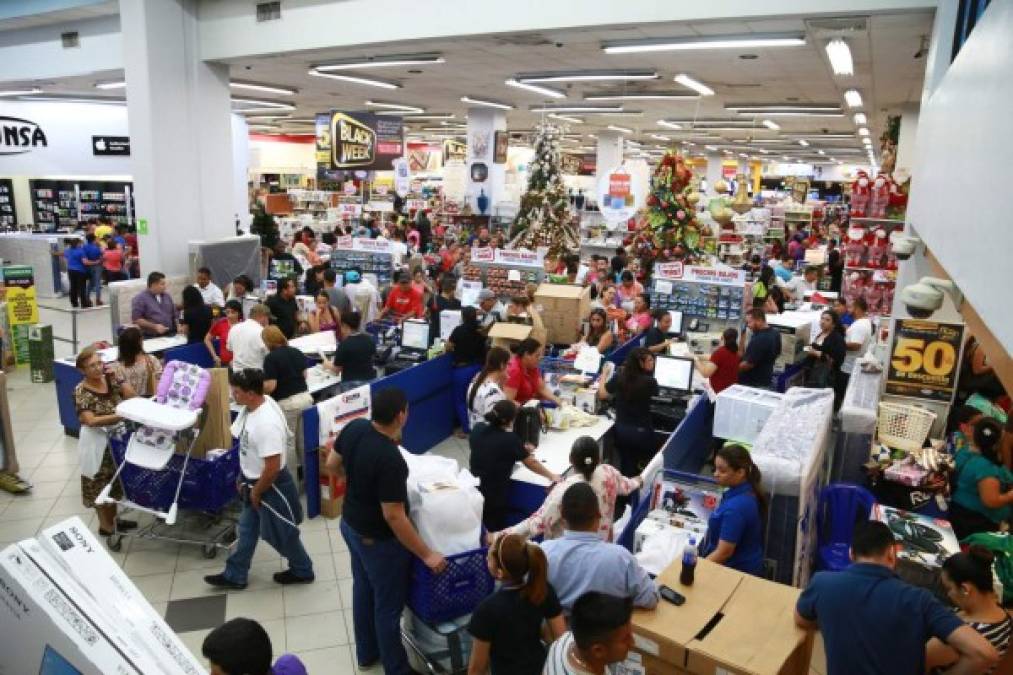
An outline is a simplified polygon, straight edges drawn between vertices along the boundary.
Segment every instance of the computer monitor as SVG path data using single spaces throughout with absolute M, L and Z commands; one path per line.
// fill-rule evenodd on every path
M 683 331 L 683 312 L 676 310 L 668 310 L 668 314 L 671 316 L 672 322 L 671 326 L 668 331 L 668 334 L 673 335 L 680 335 Z
M 689 358 L 658 355 L 656 358 L 654 376 L 660 388 L 685 392 L 689 392 L 692 388 L 692 381 L 694 362 Z
M 413 320 L 409 319 L 404 321 L 402 325 L 401 348 L 406 350 L 423 351 L 429 349 L 430 339 L 430 325 L 427 321 Z

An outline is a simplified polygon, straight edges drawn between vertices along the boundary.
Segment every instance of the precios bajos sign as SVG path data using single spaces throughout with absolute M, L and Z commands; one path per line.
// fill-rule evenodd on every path
M 38 147 L 48 147 L 48 142 L 45 133 L 36 123 L 24 119 L 8 117 L 0 117 L 0 155 L 26 153 Z

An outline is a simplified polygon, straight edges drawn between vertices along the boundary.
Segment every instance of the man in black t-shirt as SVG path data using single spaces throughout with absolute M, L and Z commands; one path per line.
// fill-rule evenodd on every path
M 772 387 L 773 366 L 781 351 L 781 336 L 777 330 L 768 326 L 764 310 L 760 308 L 752 308 L 747 315 L 747 326 L 752 334 L 745 348 L 739 367 L 739 378 L 738 383 L 749 387 L 769 389 Z
M 442 572 L 447 563 L 441 554 L 429 548 L 421 538 L 408 518 L 406 505 L 408 468 L 395 441 L 407 420 L 408 406 L 406 395 L 399 388 L 389 388 L 374 394 L 372 401 L 372 422 L 361 419 L 350 422 L 338 436 L 328 457 L 327 468 L 333 471 L 344 470 L 347 482 L 340 528 L 350 553 L 353 579 L 353 619 L 357 661 L 361 669 L 381 661 L 385 674 L 406 675 L 412 673 L 400 637 L 400 621 L 407 597 L 409 572 L 413 553 L 435 573 Z
M 295 298 L 296 294 L 295 279 L 287 278 L 279 281 L 277 293 L 267 299 L 266 304 L 272 313 L 272 321 L 282 332 L 286 339 L 292 339 L 295 335 L 299 320 L 299 311 L 298 304 Z
M 353 311 L 341 312 L 341 320 L 343 337 L 337 347 L 332 362 L 324 361 L 325 369 L 342 374 L 342 390 L 376 379 L 377 374 L 373 364 L 376 351 L 376 344 L 373 338 L 360 332 L 361 314 Z

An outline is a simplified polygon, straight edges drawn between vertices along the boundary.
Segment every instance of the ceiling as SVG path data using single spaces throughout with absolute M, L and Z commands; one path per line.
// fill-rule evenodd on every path
M 0 1 L 0 32 L 58 24 L 71 23 L 106 16 L 116 15 L 119 11 L 119 0 L 68 0 L 44 2 L 43 3 L 11 0 Z M 52 9 L 39 11 L 39 7 L 51 6 Z
M 830 157 L 863 163 L 865 157 L 852 115 L 857 111 L 867 114 L 873 140 L 883 132 L 887 114 L 920 100 L 925 58 L 914 58 L 932 27 L 931 11 L 865 16 L 864 27 L 846 35 L 854 60 L 854 77 L 835 77 L 823 47 L 833 34 L 804 17 L 769 20 L 653 24 L 625 27 L 491 35 L 273 55 L 229 62 L 232 79 L 297 88 L 295 96 L 247 92 L 235 94 L 295 104 L 290 118 L 306 120 L 327 109 L 364 110 L 366 99 L 423 107 L 428 113 L 454 113 L 454 122 L 464 122 L 468 106 L 460 97 L 485 98 L 515 106 L 506 114 L 509 130 L 530 130 L 545 117 L 528 109 L 542 103 L 581 104 L 587 95 L 647 91 L 693 94 L 672 79 L 683 72 L 711 87 L 717 94 L 690 101 L 633 100 L 609 102 L 630 111 L 643 111 L 642 116 L 579 115 L 583 124 L 566 123 L 571 133 L 582 135 L 570 146 L 594 145 L 594 139 L 586 137 L 614 124 L 634 131 L 628 137 L 648 148 L 671 144 L 651 136 L 661 134 L 678 143 L 688 139 L 687 152 L 705 152 L 707 145 L 734 154 L 781 156 L 820 162 Z M 614 55 L 604 53 L 602 43 L 619 40 L 772 32 L 803 32 L 807 44 L 793 47 L 656 52 Z M 566 90 L 567 99 L 556 99 L 504 85 L 505 80 L 521 73 L 593 69 L 649 69 L 661 75 L 657 80 L 634 82 L 574 82 L 543 85 Z M 373 68 L 342 72 L 399 83 L 402 88 L 389 90 L 307 75 L 310 67 L 336 61 L 430 52 L 441 54 L 445 64 Z M 741 116 L 725 109 L 725 105 L 750 104 L 828 104 L 841 106 L 845 115 L 837 118 L 774 117 L 780 132 L 763 127 L 764 116 Z M 94 89 L 95 82 L 121 78 L 123 73 L 109 72 L 40 84 L 46 93 L 123 95 L 123 90 L 104 92 Z M 752 122 L 756 127 L 734 131 L 720 131 L 705 140 L 698 129 L 673 130 L 657 124 L 659 119 L 698 120 L 718 118 Z M 853 88 L 861 92 L 863 107 L 850 110 L 843 101 L 843 91 Z M 278 121 L 278 131 L 311 131 L 306 123 Z M 408 131 L 440 126 L 439 120 L 411 124 Z M 834 140 L 820 138 L 824 133 L 851 134 L 850 138 Z M 793 134 L 804 134 L 811 146 L 803 148 Z M 815 154 L 816 148 L 825 148 L 824 156 Z

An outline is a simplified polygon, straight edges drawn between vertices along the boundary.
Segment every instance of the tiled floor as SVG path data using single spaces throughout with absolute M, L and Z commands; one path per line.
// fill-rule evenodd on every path
M 337 528 L 339 521 L 318 518 L 302 523 L 302 539 L 315 564 L 316 581 L 311 585 L 281 588 L 270 577 L 282 568 L 282 559 L 263 541 L 257 548 L 247 590 L 224 592 L 207 587 L 202 578 L 223 568 L 223 556 L 208 561 L 198 547 L 156 541 L 124 539 L 122 551 L 112 554 L 156 610 L 186 630 L 178 632 L 184 643 L 199 657 L 201 643 L 209 631 L 221 621 L 244 615 L 259 621 L 270 635 L 275 654 L 294 652 L 304 661 L 310 673 L 342 674 L 360 672 L 355 665 L 352 639 L 350 558 Z M 36 534 L 40 530 L 73 515 L 78 515 L 94 530 L 98 529 L 94 513 L 81 507 L 76 439 L 65 437 L 58 422 L 54 384 L 30 384 L 25 367 L 8 374 L 11 414 L 21 475 L 35 485 L 30 495 L 14 496 L 0 490 L 0 547 Z M 432 451 L 468 465 L 468 440 L 450 437 Z M 821 675 L 826 672 L 821 640 L 816 642 L 811 673 Z

